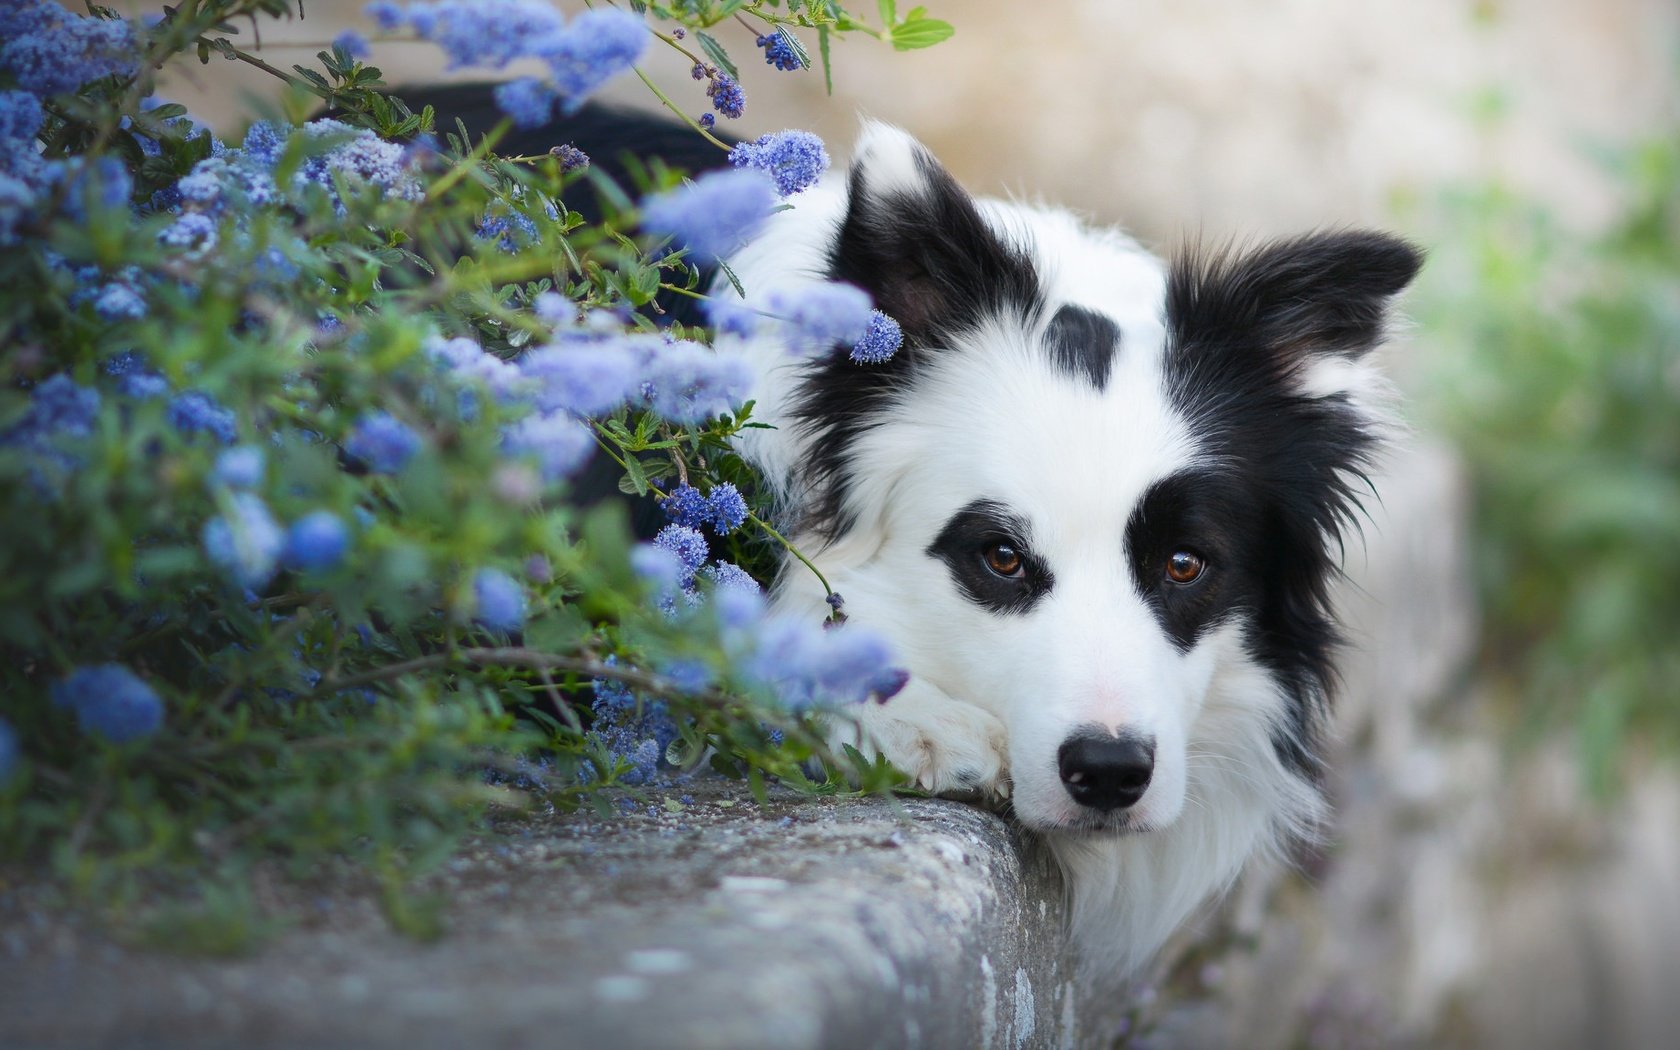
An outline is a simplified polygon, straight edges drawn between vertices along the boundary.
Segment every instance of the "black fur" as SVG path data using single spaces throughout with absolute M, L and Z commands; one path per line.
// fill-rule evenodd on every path
M 1253 577 L 1239 588 L 1241 600 L 1254 602 L 1250 652 L 1288 687 L 1292 702 L 1290 722 L 1274 735 L 1274 745 L 1287 765 L 1309 775 L 1317 772 L 1316 746 L 1333 680 L 1332 654 L 1340 638 L 1329 612 L 1329 586 L 1339 567 L 1329 550 L 1354 530 L 1376 438 L 1342 397 L 1309 398 L 1292 381 L 1317 354 L 1363 355 L 1380 340 L 1388 299 L 1412 279 L 1422 260 L 1417 250 L 1397 239 L 1370 233 L 1329 233 L 1276 243 L 1246 254 L 1188 254 L 1176 262 L 1169 276 L 1167 296 L 1167 379 L 1170 394 L 1231 497 L 1218 502 L 1254 509 L 1246 526 L 1241 573 Z
M 810 489 L 803 497 L 808 527 L 833 539 L 853 525 L 844 503 L 850 482 L 848 452 L 858 435 L 874 425 L 891 400 L 911 384 L 928 355 L 939 353 L 990 317 L 1011 313 L 1030 323 L 1043 309 L 1039 277 L 1026 253 L 999 240 L 982 219 L 971 197 L 925 151 L 917 157 L 923 183 L 917 192 L 869 193 L 864 169 L 855 164 L 850 174 L 848 208 L 830 257 L 830 278 L 857 285 L 870 293 L 877 307 L 900 322 L 905 344 L 889 362 L 860 366 L 839 352 L 816 362 L 803 381 L 792 412 L 818 435 L 803 479 Z
M 1120 348 L 1121 332 L 1119 326 L 1112 320 L 1084 307 L 1070 304 L 1059 308 L 1049 322 L 1045 338 L 1053 363 L 1064 372 L 1075 378 L 1084 378 L 1099 390 L 1106 388 L 1115 357 Z
M 1000 504 L 978 499 L 968 504 L 951 517 L 927 549 L 928 554 L 945 562 L 954 581 L 968 599 L 993 612 L 1015 614 L 1027 612 L 1054 587 L 1054 579 L 1046 564 L 1030 551 L 1027 521 Z M 984 552 L 991 544 L 1008 543 L 1020 554 L 1023 567 L 1021 579 L 1006 578 L 989 569 L 984 562 Z

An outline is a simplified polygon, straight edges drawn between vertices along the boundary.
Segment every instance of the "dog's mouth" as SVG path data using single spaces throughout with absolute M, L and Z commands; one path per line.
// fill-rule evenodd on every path
M 1128 814 L 1097 814 L 1068 821 L 1056 821 L 1045 823 L 1023 821 L 1026 826 L 1035 832 L 1067 835 L 1076 837 L 1109 838 L 1145 834 L 1155 830 L 1154 826 L 1146 822 L 1136 820 Z

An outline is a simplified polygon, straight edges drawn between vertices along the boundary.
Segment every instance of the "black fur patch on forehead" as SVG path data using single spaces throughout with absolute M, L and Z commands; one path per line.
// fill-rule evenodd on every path
M 791 407 L 794 416 L 812 436 L 810 457 L 801 469 L 803 524 L 829 538 L 839 537 L 853 525 L 845 503 L 856 469 L 851 455 L 857 438 L 878 423 L 936 355 L 957 352 L 963 338 L 993 318 L 1012 318 L 1030 326 L 1043 310 L 1039 275 L 1026 251 L 1000 238 L 983 219 L 974 201 L 924 149 L 915 147 L 916 184 L 871 190 L 866 162 L 852 166 L 847 211 L 829 255 L 829 277 L 859 286 L 871 294 L 877 307 L 899 322 L 905 337 L 901 348 L 890 360 L 873 365 L 853 362 L 841 347 L 811 364 Z
M 1106 387 L 1116 355 L 1120 349 L 1121 330 L 1114 321 L 1085 307 L 1069 304 L 1058 309 L 1049 322 L 1045 336 L 1045 341 L 1053 363 L 1065 373 L 1075 378 L 1084 378 L 1100 391 Z

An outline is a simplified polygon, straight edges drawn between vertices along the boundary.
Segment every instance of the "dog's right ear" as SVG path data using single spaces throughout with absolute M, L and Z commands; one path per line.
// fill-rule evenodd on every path
M 871 294 L 878 308 L 900 322 L 909 346 L 939 345 L 951 333 L 974 327 L 985 317 L 1007 309 L 1029 313 L 1039 300 L 1038 277 L 1025 252 L 1002 241 L 983 219 L 975 203 L 922 144 L 898 128 L 870 121 L 859 138 L 850 170 L 848 208 L 830 259 L 831 277 L 860 286 Z

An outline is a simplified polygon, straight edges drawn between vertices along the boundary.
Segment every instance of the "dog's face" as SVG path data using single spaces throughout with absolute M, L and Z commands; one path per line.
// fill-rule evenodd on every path
M 1334 638 L 1324 592 L 1376 425 L 1363 355 L 1381 338 L 1385 302 L 1415 274 L 1417 253 L 1390 237 L 1349 233 L 1312 236 L 1243 254 L 1190 255 L 1167 269 L 1125 239 L 1084 229 L 1060 213 L 974 202 L 912 141 L 885 129 L 864 140 L 831 256 L 831 276 L 863 285 L 904 328 L 907 344 L 889 365 L 870 370 L 836 359 L 818 365 L 803 386 L 797 416 L 815 437 L 807 473 L 817 530 L 838 544 L 868 538 L 868 617 L 898 643 L 908 668 L 956 698 L 990 710 L 1007 726 L 1015 813 L 1031 828 L 1072 832 L 1136 832 L 1168 827 L 1196 798 L 1197 777 L 1223 773 L 1233 733 L 1257 734 L 1287 773 L 1309 777 Z

